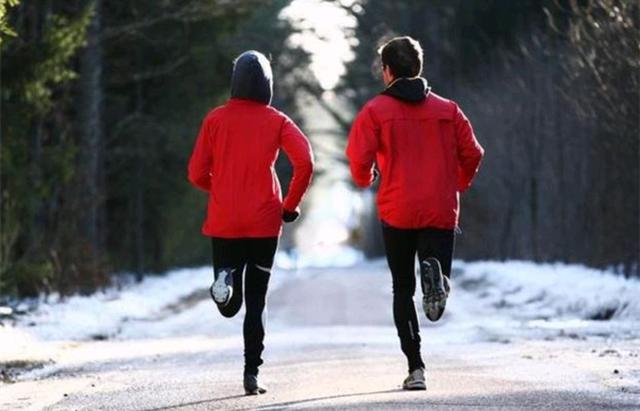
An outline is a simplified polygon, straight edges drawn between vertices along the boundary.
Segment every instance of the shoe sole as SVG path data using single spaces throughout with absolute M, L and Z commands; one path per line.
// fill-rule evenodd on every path
M 245 390 L 245 395 L 247 396 L 251 396 L 264 394 L 268 391 L 267 390 L 263 388 L 259 388 L 255 390 Z
M 403 389 L 406 390 L 411 391 L 415 391 L 426 390 L 426 384 L 424 383 L 411 383 L 413 384 L 405 385 L 404 384 Z
M 430 289 L 431 284 L 443 284 L 443 288 L 432 291 L 423 297 L 423 309 L 426 316 L 432 322 L 438 321 L 442 316 L 444 312 L 448 295 L 448 280 L 443 274 L 439 263 L 436 259 L 430 258 L 423 263 L 429 264 L 425 274 L 422 279 L 423 283 L 423 289 Z
M 227 283 L 226 279 L 229 274 L 225 271 L 221 271 L 219 276 L 210 287 L 210 294 L 215 303 L 222 306 L 226 305 L 230 300 L 232 289 Z
M 446 308 L 447 296 L 446 294 L 438 293 L 436 295 L 432 295 L 431 298 L 427 297 L 423 297 L 423 309 L 427 317 L 430 321 L 435 322 L 439 320 L 442 316 Z

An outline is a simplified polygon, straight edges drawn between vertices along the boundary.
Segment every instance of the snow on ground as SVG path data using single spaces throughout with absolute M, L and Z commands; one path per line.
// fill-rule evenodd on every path
M 39 339 L 50 341 L 65 340 L 80 340 L 90 338 L 102 338 L 111 336 L 119 327 L 122 322 L 130 319 L 147 318 L 156 314 L 166 306 L 202 287 L 211 277 L 211 268 L 204 267 L 196 269 L 183 269 L 172 271 L 163 276 L 146 277 L 143 281 L 120 290 L 114 287 L 88 296 L 74 296 L 64 299 L 55 296 L 48 298 L 33 312 L 19 318 L 17 325 Z
M 536 264 L 529 262 L 513 261 L 509 262 L 455 262 L 454 284 L 467 293 L 460 293 L 458 303 L 474 305 L 488 316 L 489 323 L 486 327 L 491 327 L 491 321 L 497 321 L 496 327 L 523 329 L 554 332 L 576 338 L 591 335 L 622 338 L 640 338 L 640 281 L 578 265 L 552 264 Z M 466 313 L 474 313 L 469 308 Z
M 141 283 L 131 284 L 121 289 L 114 287 L 96 293 L 90 296 L 74 296 L 63 299 L 56 295 L 43 298 L 36 309 L 13 320 L 0 320 L 0 364 L 13 362 L 17 360 L 37 363 L 50 361 L 53 345 L 58 347 L 72 341 L 110 338 L 117 334 L 124 323 L 132 320 L 149 318 L 159 314 L 169 305 L 201 288 L 211 278 L 211 270 L 207 267 L 195 269 L 181 269 L 170 272 L 163 276 L 145 278 Z
M 459 263 L 455 266 L 463 273 L 462 279 L 467 282 L 486 282 L 486 292 L 500 297 L 505 307 L 512 309 L 524 310 L 523 316 L 539 317 L 573 316 L 587 320 L 627 319 L 632 320 L 640 320 L 640 301 L 636 297 L 640 296 L 640 282 L 609 273 L 576 265 L 552 264 L 536 264 L 529 262 L 514 261 L 505 263 L 493 262 Z
M 536 264 L 528 262 L 478 262 L 468 263 L 456 261 L 454 265 L 454 289 L 447 314 L 456 316 L 447 326 L 459 327 L 459 332 L 470 324 L 482 324 L 486 328 L 548 329 L 582 331 L 593 334 L 615 334 L 620 337 L 640 337 L 640 281 L 576 265 L 550 264 Z M 118 334 L 123 323 L 162 316 L 173 317 L 162 324 L 176 324 L 164 332 L 167 336 L 181 327 L 180 311 L 174 315 L 166 308 L 192 294 L 199 292 L 202 300 L 211 279 L 211 268 L 205 267 L 196 269 L 179 269 L 158 277 L 149 277 L 120 291 L 114 288 L 88 296 L 77 296 L 43 303 L 35 311 L 20 317 L 14 325 L 6 324 L 0 328 L 0 341 L 63 341 L 108 338 Z M 276 267 L 271 286 L 272 293 L 285 278 L 312 277 L 319 269 L 308 269 L 287 270 Z M 383 260 L 371 263 L 361 263 L 339 275 L 364 273 L 372 271 L 385 271 L 386 266 Z M 351 251 L 336 260 L 342 263 L 357 262 L 361 257 L 357 252 Z M 346 285 L 349 280 L 345 278 L 345 290 L 340 290 L 341 284 L 330 284 L 339 292 L 347 292 L 363 280 L 354 278 L 354 284 Z M 291 258 L 281 254 L 277 260 L 285 267 L 294 266 Z M 390 290 L 390 278 L 384 278 L 380 285 L 386 290 Z M 197 309 L 210 310 L 209 300 L 206 306 Z M 313 265 L 311 260 L 304 265 Z M 155 334 L 163 334 L 161 329 Z
M 20 317 L 15 325 L 5 324 L 0 328 L 0 340 L 9 341 L 4 339 L 12 329 L 22 330 L 18 333 L 14 332 L 14 338 L 50 341 L 60 341 L 109 338 L 118 332 L 122 323 L 162 315 L 166 307 L 200 290 L 207 289 L 212 279 L 212 271 L 211 266 L 191 269 L 180 269 L 169 272 L 162 276 L 147 276 L 141 283 L 133 284 L 121 290 L 116 287 L 112 287 L 89 296 L 74 296 L 63 299 L 56 295 L 43 298 L 36 310 Z M 299 274 L 303 268 L 332 266 L 337 267 L 353 266 L 363 259 L 362 253 L 349 247 L 335 246 L 323 261 L 314 255 L 297 256 L 295 252 L 291 254 L 279 252 L 276 258 L 277 268 L 284 270 L 292 270 Z M 277 287 L 277 283 L 283 277 L 274 275 L 271 282 L 271 288 Z

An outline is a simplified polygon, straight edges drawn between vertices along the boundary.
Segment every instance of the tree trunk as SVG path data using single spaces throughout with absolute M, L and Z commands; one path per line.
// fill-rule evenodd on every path
M 135 261 L 136 277 L 137 281 L 142 281 L 143 277 L 145 256 L 144 253 L 145 249 L 144 245 L 145 241 L 144 222 L 144 163 L 145 159 L 143 154 L 144 150 L 144 146 L 141 134 L 135 137 L 137 142 L 136 147 L 137 156 L 136 167 L 136 178 L 137 188 L 135 191 Z M 142 116 L 143 104 L 143 89 L 142 80 L 136 82 L 136 111 L 138 115 Z M 137 68 L 141 71 L 142 63 L 142 57 L 139 47 L 136 53 Z
M 102 102 L 103 98 L 102 81 L 102 46 L 99 39 L 102 28 L 101 21 L 101 0 L 89 0 L 89 6 L 93 8 L 94 15 L 87 31 L 87 45 L 81 54 L 80 65 L 80 84 L 81 90 L 79 102 L 81 145 L 80 158 L 81 170 L 84 186 L 82 195 L 86 196 L 85 205 L 84 235 L 94 252 L 102 248 L 103 243 L 100 225 L 102 179 L 101 172 L 103 155 L 102 150 Z

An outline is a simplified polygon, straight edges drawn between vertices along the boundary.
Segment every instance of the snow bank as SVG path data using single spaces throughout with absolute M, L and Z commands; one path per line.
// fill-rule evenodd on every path
M 480 301 L 484 307 L 490 306 L 503 312 L 508 312 L 512 317 L 529 320 L 570 319 L 589 321 L 609 320 L 614 321 L 640 321 L 640 281 L 623 277 L 609 272 L 593 269 L 578 265 L 552 264 L 537 264 L 519 261 L 506 262 L 476 262 L 470 263 L 458 262 L 454 263 L 455 270 L 454 279 L 458 287 L 478 295 Z
M 454 294 L 447 311 L 452 321 L 445 321 L 446 326 L 462 330 L 479 326 L 504 330 L 524 327 L 528 329 L 590 329 L 590 333 L 640 335 L 640 281 L 621 277 L 610 273 L 575 265 L 551 264 L 536 264 L 528 262 L 476 262 L 470 263 L 455 261 L 454 266 Z M 58 301 L 54 298 L 42 303 L 36 310 L 18 318 L 17 324 L 0 326 L 0 341 L 62 341 L 109 338 L 117 335 L 124 338 L 136 338 L 136 333 L 123 326 L 128 322 L 163 317 L 163 321 L 157 334 L 171 335 L 192 320 L 180 317 L 212 310 L 208 300 L 205 306 L 179 315 L 166 308 L 195 293 L 205 294 L 211 279 L 211 267 L 170 271 L 165 276 L 145 278 L 140 284 L 133 284 L 121 290 L 114 288 L 88 296 L 76 296 Z M 308 257 L 295 259 L 280 253 L 270 290 L 274 293 L 286 278 L 316 278 L 323 269 L 299 269 L 320 262 Z M 333 281 L 343 276 L 369 275 L 388 270 L 384 261 L 362 263 L 362 255 L 350 250 L 336 249 L 334 263 L 344 266 L 359 263 L 351 269 L 341 269 L 340 275 L 330 276 Z M 384 281 L 367 280 L 363 284 L 378 284 L 390 293 L 390 283 L 385 275 Z M 344 277 L 345 284 L 352 281 Z M 286 269 L 299 268 L 294 272 Z
M 141 282 L 130 286 L 123 290 L 111 288 L 90 296 L 74 296 L 61 300 L 57 297 L 49 298 L 33 312 L 19 318 L 16 326 L 24 329 L 38 339 L 47 341 L 76 340 L 91 338 L 105 338 L 114 334 L 124 321 L 152 317 L 168 305 L 206 286 L 212 277 L 211 268 L 204 267 L 196 269 L 182 269 L 173 271 L 164 276 L 154 277 L 147 277 Z
M 6 324 L 0 328 L 0 340 L 11 341 L 60 341 L 110 338 L 119 333 L 125 322 L 152 318 L 162 314 L 167 307 L 196 292 L 201 292 L 209 286 L 212 278 L 212 270 L 209 266 L 195 269 L 182 269 L 171 271 L 162 276 L 147 277 L 140 283 L 134 283 L 121 290 L 115 287 L 87 296 L 74 296 L 63 299 L 56 295 L 52 295 L 40 302 L 35 310 L 19 317 L 16 324 L 12 326 Z M 297 275 L 303 275 L 306 268 L 331 266 L 342 267 L 354 265 L 364 259 L 362 253 L 351 247 L 340 245 L 330 245 L 317 250 L 317 253 L 303 254 L 278 252 L 275 264 L 278 270 L 298 270 Z M 275 289 L 285 276 L 273 275 L 270 288 Z M 132 334 L 130 329 L 125 335 Z

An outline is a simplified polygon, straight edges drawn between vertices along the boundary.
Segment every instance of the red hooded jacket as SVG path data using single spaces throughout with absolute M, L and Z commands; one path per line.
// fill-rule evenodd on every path
M 377 201 L 380 220 L 394 227 L 411 229 L 431 227 L 445 229 L 454 229 L 459 223 L 459 193 L 470 187 L 472 180 L 478 169 L 484 151 L 476 139 L 470 123 L 456 103 L 430 92 L 423 78 L 411 79 L 400 79 L 392 86 L 366 104 L 356 118 L 352 126 L 346 151 L 353 179 L 359 187 L 369 187 L 374 181 L 373 166 L 377 163 L 381 178 Z
M 202 231 L 205 235 L 225 238 L 266 237 L 278 236 L 281 231 L 283 210 L 295 211 L 310 183 L 313 166 L 313 155 L 308 140 L 295 124 L 283 113 L 261 102 L 244 99 L 232 98 L 224 105 L 213 110 L 205 117 L 188 166 L 188 178 L 193 185 L 209 193 L 207 216 Z M 284 150 L 292 164 L 293 174 L 286 199 L 282 201 L 280 184 L 275 172 L 274 166 L 280 147 Z

